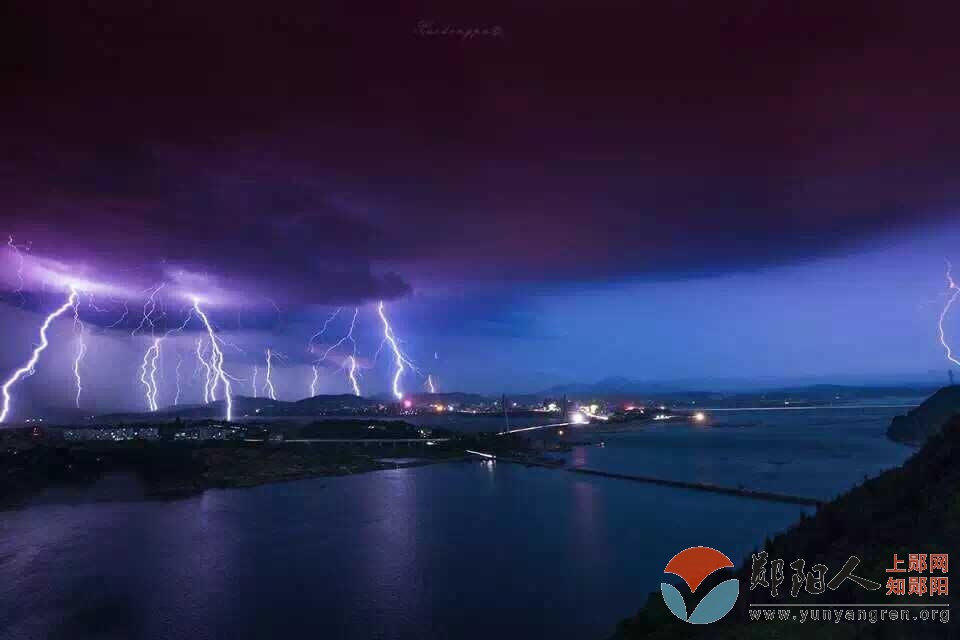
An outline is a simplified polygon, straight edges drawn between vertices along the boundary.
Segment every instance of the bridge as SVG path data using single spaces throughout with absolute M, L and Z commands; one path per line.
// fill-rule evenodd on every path
M 435 443 L 449 442 L 451 438 L 344 438 L 340 439 L 328 438 L 294 438 L 281 440 L 277 442 L 290 443 L 329 444 L 362 444 L 366 446 L 404 445 L 408 446 L 423 445 L 431 445 Z M 263 443 L 264 439 L 248 439 L 243 440 L 246 442 L 254 442 Z
M 557 423 L 545 425 L 539 425 L 528 427 L 513 429 L 509 429 L 498 433 L 497 435 L 508 435 L 517 433 L 533 431 L 566 427 L 575 424 L 571 422 L 565 422 L 563 423 Z
M 808 506 L 819 506 L 823 501 L 812 498 L 779 493 L 753 490 L 741 487 L 729 487 L 707 483 L 679 481 L 640 475 L 617 473 L 580 467 L 563 467 L 559 460 L 557 464 L 500 456 L 483 452 L 467 450 L 467 453 L 488 459 L 532 466 L 554 469 L 561 469 L 567 472 L 639 482 L 682 489 L 693 490 L 747 498 L 766 501 Z

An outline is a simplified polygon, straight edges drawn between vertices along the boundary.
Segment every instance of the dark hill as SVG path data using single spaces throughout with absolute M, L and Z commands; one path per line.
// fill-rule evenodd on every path
M 953 417 L 960 414 L 960 385 L 952 385 L 940 389 L 921 404 L 904 415 L 895 417 L 887 431 L 887 436 L 896 441 L 911 444 L 922 444 L 928 436 L 940 432 L 944 425 Z
M 360 397 L 350 394 L 339 394 L 335 395 L 321 395 L 305 398 L 288 404 L 286 410 L 290 413 L 301 413 L 305 415 L 311 415 L 316 412 L 331 411 L 345 409 L 355 409 L 375 407 L 379 404 L 375 399 Z

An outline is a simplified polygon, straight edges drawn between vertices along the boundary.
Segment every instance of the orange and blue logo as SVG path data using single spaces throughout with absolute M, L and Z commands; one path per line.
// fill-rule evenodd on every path
M 680 619 L 692 624 L 709 624 L 722 618 L 734 607 L 739 594 L 739 581 L 734 578 L 721 583 L 708 592 L 688 616 L 686 603 L 681 593 L 673 585 L 666 583 L 661 584 L 662 595 L 669 610 Z M 733 563 L 726 555 L 714 549 L 706 547 L 692 547 L 680 552 L 670 560 L 665 568 L 664 573 L 672 573 L 683 579 L 693 594 L 706 577 L 723 568 L 733 568 Z

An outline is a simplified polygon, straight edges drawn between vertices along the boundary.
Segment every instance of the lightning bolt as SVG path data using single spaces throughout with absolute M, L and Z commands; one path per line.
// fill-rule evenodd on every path
M 160 353 L 160 339 L 155 338 L 144 353 L 140 369 L 140 375 L 139 379 L 145 390 L 145 398 L 148 410 L 152 412 L 157 411 L 158 407 L 156 401 L 157 394 L 156 373 L 157 363 Z M 152 335 L 155 329 L 154 314 L 158 308 L 157 297 L 166 284 L 161 283 L 152 289 L 145 290 L 148 294 L 143 306 L 142 317 L 137 327 L 132 330 L 130 336 L 135 336 L 149 326 Z
M 80 409 L 80 397 L 83 389 L 82 385 L 80 367 L 81 362 L 86 354 L 87 349 L 83 335 L 84 325 L 79 316 L 79 295 L 78 295 L 73 306 L 74 324 L 74 330 L 77 336 L 77 349 L 73 364 L 73 371 L 75 379 L 76 389 L 75 403 L 77 408 Z
M 95 297 L 94 293 L 88 293 L 88 308 L 89 308 L 98 313 L 108 313 L 109 310 L 101 307 L 96 304 Z
M 335 350 L 345 342 L 349 340 L 355 344 L 353 334 L 358 314 L 359 308 L 355 306 L 355 311 L 352 318 L 351 323 L 347 332 L 341 339 L 326 349 L 319 360 L 321 361 L 325 360 L 331 352 Z
M 198 338 L 196 342 L 196 354 L 198 362 L 198 371 L 201 366 L 205 370 L 204 387 L 204 403 L 208 403 L 212 400 L 216 400 L 215 396 L 211 398 L 212 370 L 210 365 L 206 360 L 203 355 L 202 339 Z
M 317 390 L 319 379 L 319 369 L 317 365 L 312 365 L 312 370 L 313 376 L 310 385 L 310 398 L 317 396 Z
M 34 347 L 30 358 L 25 364 L 13 372 L 2 386 L 3 407 L 0 413 L 0 423 L 5 421 L 9 413 L 12 402 L 10 391 L 13 386 L 24 377 L 31 375 L 35 372 L 35 368 L 43 351 L 49 346 L 47 332 L 53 321 L 77 304 L 78 294 L 75 288 L 71 285 L 68 298 L 62 305 L 48 315 L 42 324 L 39 332 L 40 338 L 40 343 Z
M 946 277 L 948 285 L 948 290 L 946 302 L 939 316 L 938 328 L 939 338 L 941 344 L 945 350 L 947 359 L 955 364 L 960 365 L 960 361 L 954 355 L 952 349 L 945 336 L 944 323 L 947 316 L 953 304 L 960 293 L 960 289 L 952 277 L 952 263 L 947 259 Z
M 178 353 L 178 359 L 177 364 L 175 369 L 176 385 L 176 391 L 173 402 L 174 406 L 178 406 L 180 397 L 182 391 L 181 382 L 181 376 L 180 372 L 183 361 L 183 357 L 182 353 Z
M 127 302 L 123 301 L 124 310 L 120 317 L 116 321 L 110 325 L 105 328 L 107 329 L 112 329 L 117 327 L 122 324 L 129 314 L 129 306 Z
M 211 324 L 205 313 L 201 310 L 198 298 L 193 298 L 193 309 L 205 326 L 210 342 L 211 350 L 210 365 L 215 377 L 215 382 L 221 382 L 224 386 L 224 395 L 226 411 L 225 418 L 228 422 L 232 420 L 232 400 L 230 380 L 223 370 L 223 354 L 217 343 L 217 337 Z
M 25 297 L 23 293 L 23 289 L 25 285 L 23 274 L 24 268 L 24 258 L 20 250 L 21 247 L 14 243 L 14 237 L 10 234 L 7 245 L 13 253 L 17 262 L 16 274 L 18 281 L 18 286 L 14 293 L 19 296 L 21 307 L 25 301 Z M 29 250 L 25 245 L 24 249 Z
M 342 307 L 338 307 L 325 321 L 322 326 L 321 330 L 313 335 L 308 342 L 307 350 L 312 352 L 314 343 L 322 337 L 326 331 L 330 323 L 338 316 L 342 309 Z
M 381 341 L 376 351 L 372 360 L 374 366 L 378 361 L 383 348 L 387 342 L 387 341 L 384 337 Z
M 76 392 L 75 403 L 77 408 L 80 409 L 80 398 L 83 388 L 81 383 L 80 364 L 86 354 L 87 348 L 81 337 L 79 338 L 77 350 L 74 361 L 73 370 L 76 383 Z
M 202 339 L 198 339 L 196 345 L 196 352 L 197 366 L 195 370 L 194 377 L 198 374 L 202 368 L 205 372 L 204 381 L 204 403 L 216 402 L 217 398 L 217 388 L 221 382 L 217 371 L 211 366 L 213 354 L 209 363 L 205 357 Z M 217 343 L 232 347 L 241 353 L 245 353 L 239 346 L 229 342 L 218 335 L 216 338 Z M 253 387 L 254 397 L 257 397 L 256 378 L 258 374 L 258 368 L 254 366 L 252 382 Z M 224 370 L 222 372 L 225 377 L 233 381 L 242 382 L 246 382 L 232 376 Z
M 357 348 L 357 344 L 354 337 L 354 333 L 359 311 L 359 307 L 355 307 L 351 322 L 345 335 L 339 340 L 326 349 L 318 361 L 323 362 L 332 352 L 348 341 L 352 344 L 352 349 L 351 354 L 348 358 L 341 369 L 347 371 L 348 380 L 355 395 L 360 396 L 359 386 L 357 378 L 358 374 L 358 364 L 356 358 Z M 339 308 L 328 320 L 332 319 L 340 310 Z M 324 328 L 318 335 L 324 331 L 325 327 Z
M 377 311 L 383 325 L 384 333 L 384 341 L 389 344 L 394 355 L 395 359 L 395 372 L 392 381 L 392 394 L 399 400 L 403 400 L 403 393 L 400 387 L 400 382 L 405 369 L 405 364 L 410 364 L 409 360 L 402 351 L 384 311 L 384 304 L 381 300 L 378 305 Z
M 156 380 L 155 376 L 159 354 L 160 338 L 155 338 L 144 354 L 140 371 L 140 381 L 145 389 L 145 396 L 148 410 L 152 412 L 157 411 L 156 396 L 155 390 L 156 384 Z M 148 372 L 148 367 L 152 367 L 152 371 Z
M 347 374 L 355 396 L 360 397 L 361 393 L 357 378 L 358 373 L 357 360 L 355 354 L 348 356 L 348 364 L 349 366 Z
M 257 379 L 259 371 L 258 366 L 254 364 L 253 369 L 252 376 L 251 380 L 253 392 L 253 397 L 256 398 L 258 397 L 257 383 Z
M 156 298 L 159 293 L 164 287 L 166 283 L 161 283 L 153 289 L 149 290 L 149 295 L 145 301 L 143 308 L 143 315 L 141 320 L 137 327 L 131 333 L 131 337 L 142 331 L 148 324 L 152 331 L 155 325 L 153 319 L 153 315 L 157 310 L 158 304 Z
M 263 388 L 271 400 L 277 400 L 276 390 L 273 384 L 272 379 L 273 357 L 276 355 L 281 358 L 283 354 L 274 354 L 270 348 L 265 349 L 265 360 L 266 364 L 265 377 L 265 382 Z
M 432 375 L 428 374 L 426 382 L 426 386 L 430 394 L 436 394 L 436 389 L 434 383 L 432 379 Z
M 225 338 L 222 335 L 217 338 L 219 343 L 225 346 L 233 349 L 239 353 L 245 355 L 246 351 L 241 347 L 237 344 Z
M 159 367 L 158 363 L 161 355 L 161 345 L 165 339 L 174 334 L 182 333 L 186 328 L 192 316 L 192 310 L 187 313 L 186 318 L 180 326 L 168 330 L 163 336 L 155 338 L 144 354 L 140 369 L 140 381 L 145 389 L 145 397 L 148 409 L 152 412 L 156 412 L 159 408 L 158 401 L 159 389 L 156 376 Z M 177 383 L 179 388 L 179 370 Z M 179 390 L 176 397 L 179 398 Z

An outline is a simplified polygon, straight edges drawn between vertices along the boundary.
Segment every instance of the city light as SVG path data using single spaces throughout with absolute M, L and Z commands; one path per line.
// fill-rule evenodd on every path
M 603 415 L 598 413 L 599 409 L 599 405 L 593 404 L 592 405 L 579 407 L 579 413 L 589 418 L 604 421 L 608 421 L 610 416 Z

